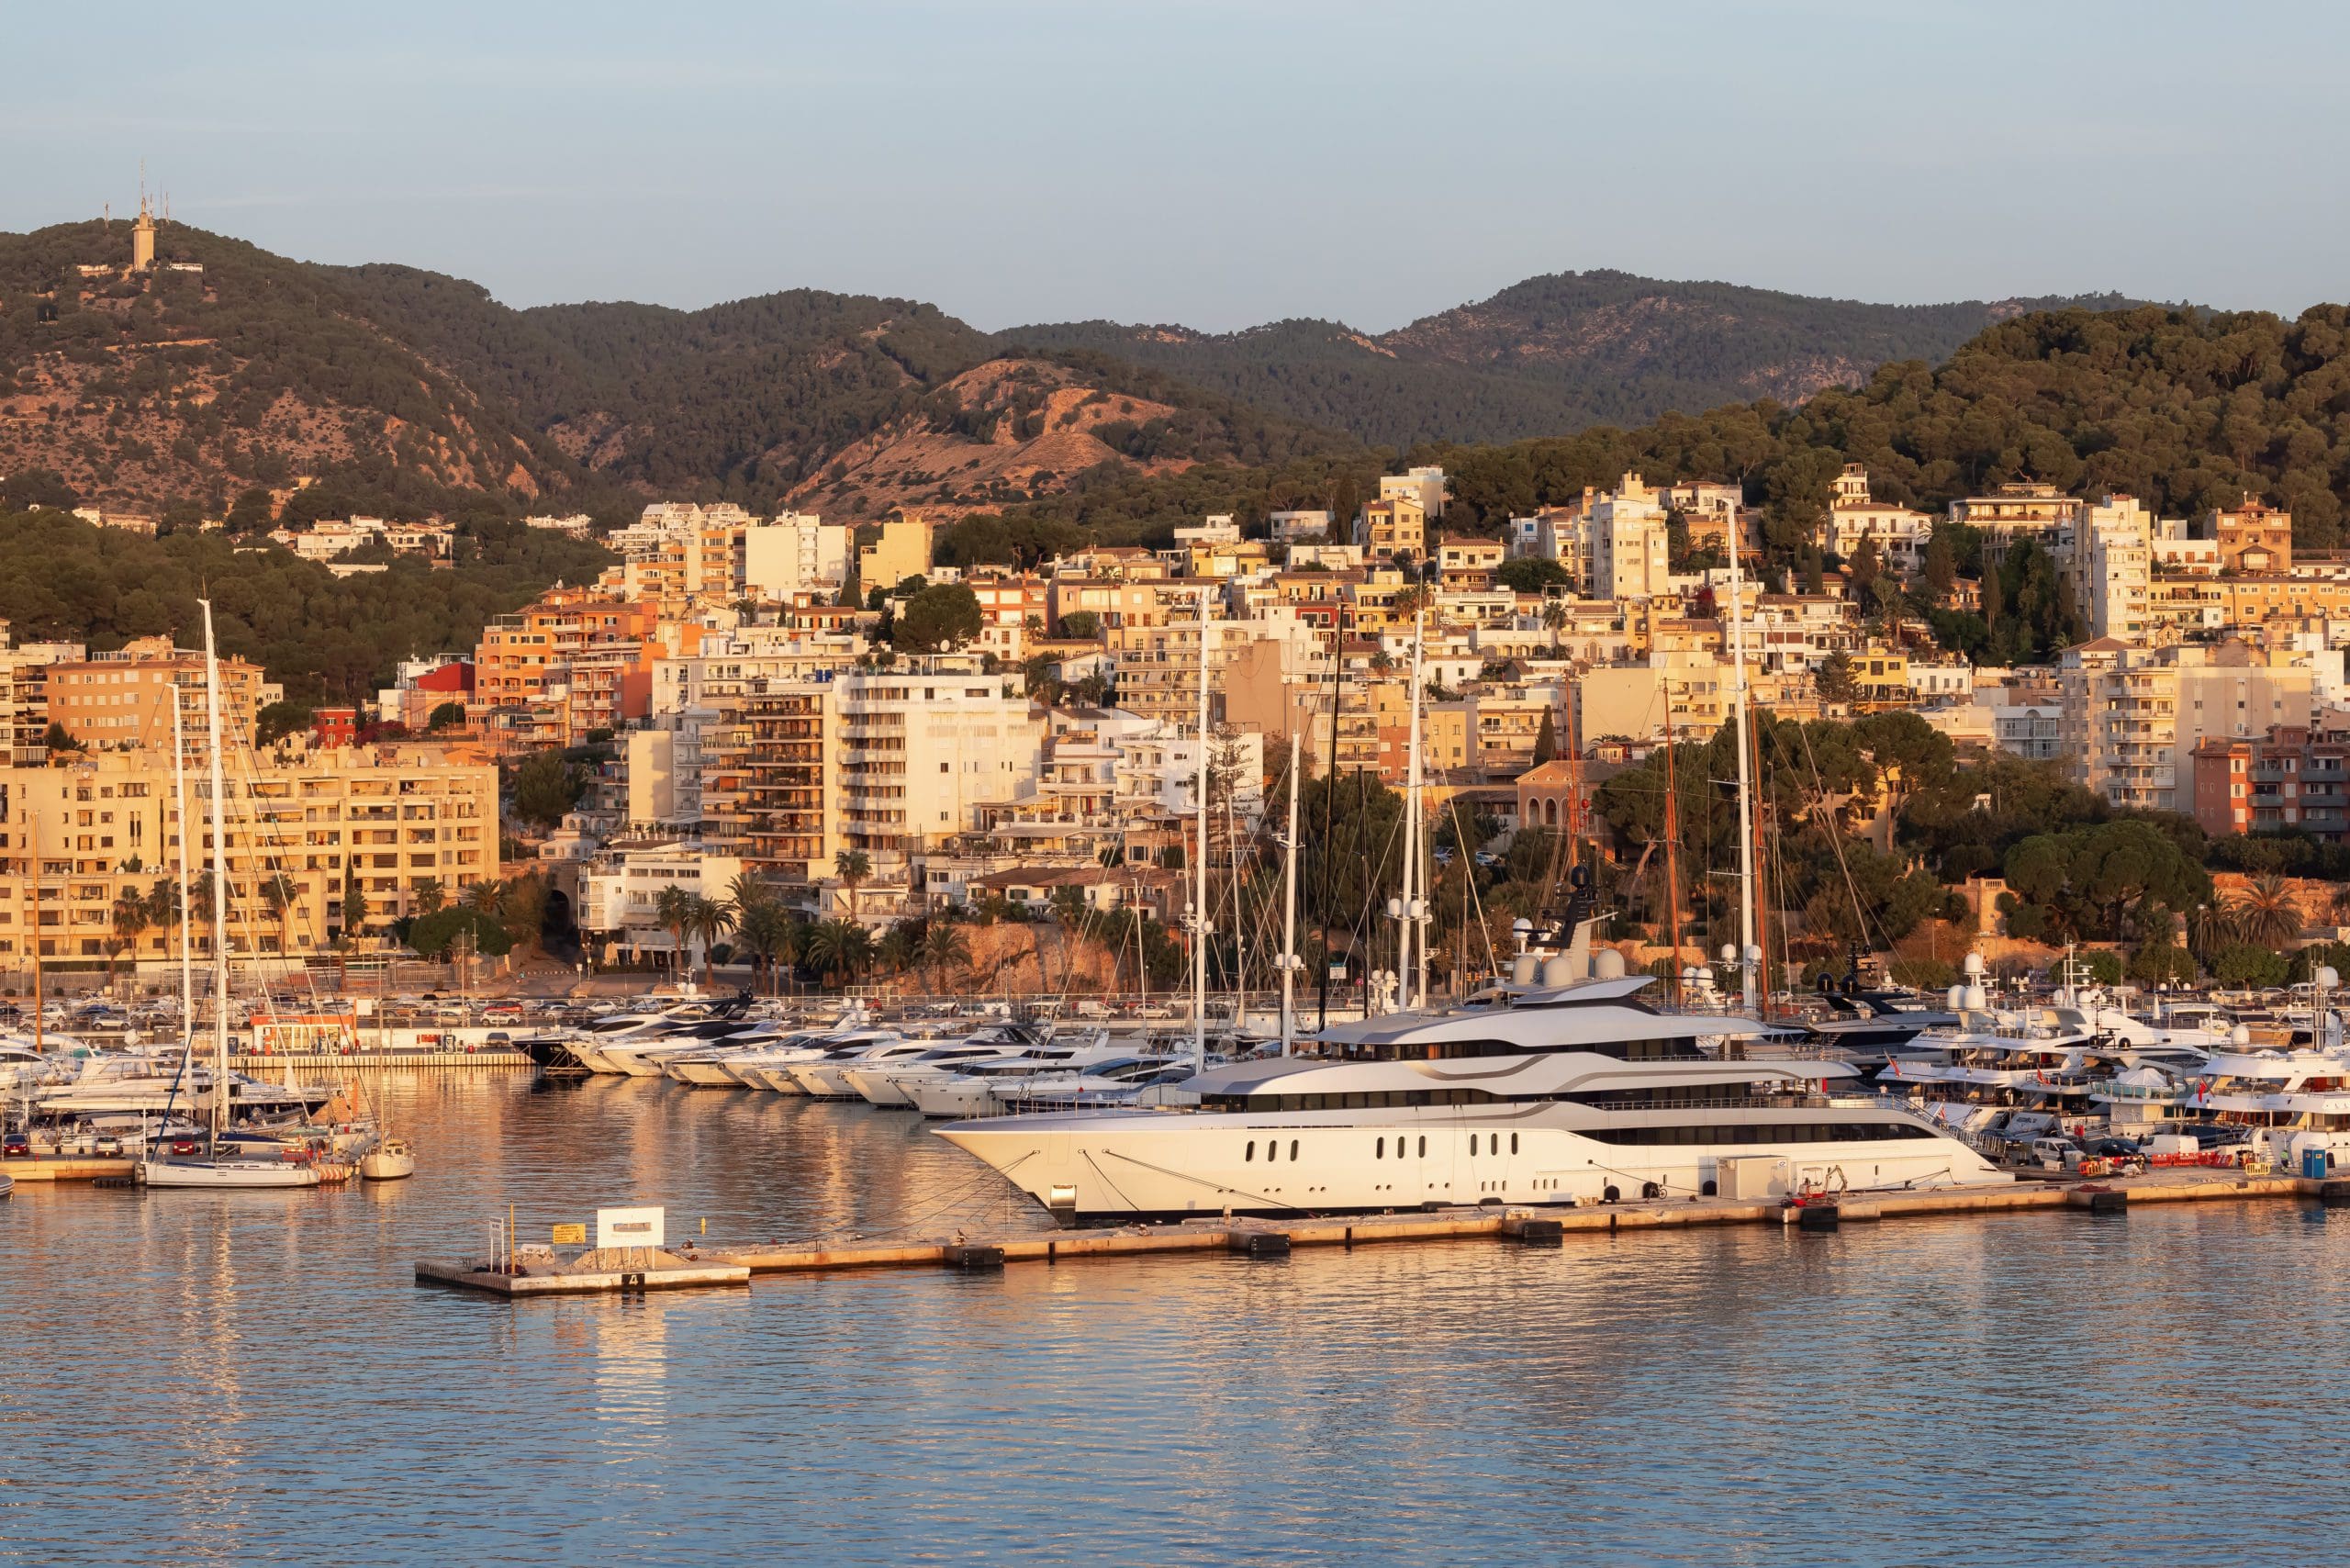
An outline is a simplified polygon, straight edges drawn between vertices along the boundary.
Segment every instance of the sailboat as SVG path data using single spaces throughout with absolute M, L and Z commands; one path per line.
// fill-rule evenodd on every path
M 230 1189 L 311 1187 L 319 1183 L 319 1172 L 306 1160 L 258 1158 L 224 1149 L 229 1094 L 228 915 L 229 905 L 227 875 L 228 850 L 218 664 L 210 601 L 199 600 L 204 611 L 213 857 L 215 1054 L 208 1136 L 203 1155 L 182 1158 L 144 1158 L 133 1167 L 134 1181 L 145 1188 Z M 175 787 L 179 817 L 179 879 L 183 910 L 188 908 L 190 822 L 187 808 L 184 755 L 177 745 L 178 691 L 174 687 Z M 183 921 L 184 1077 L 192 1064 L 195 1024 L 193 973 Z

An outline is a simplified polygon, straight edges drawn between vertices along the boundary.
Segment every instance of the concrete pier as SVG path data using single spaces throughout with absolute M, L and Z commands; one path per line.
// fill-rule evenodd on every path
M 1255 1237 L 1281 1237 L 1293 1249 L 1505 1237 L 1543 1244 L 1571 1236 L 1693 1226 L 1740 1225 L 1798 1226 L 1806 1211 L 1779 1201 L 1746 1202 L 1704 1198 L 1575 1207 L 1538 1206 L 1457 1208 L 1377 1215 L 1221 1218 L 1098 1229 L 1055 1230 L 914 1241 L 710 1249 L 688 1256 L 742 1265 L 753 1275 L 881 1268 L 949 1267 L 974 1247 L 995 1249 L 1005 1265 L 1173 1253 L 1230 1253 L 1279 1257 L 1281 1249 L 1253 1244 Z M 1833 1208 L 1840 1223 L 1880 1222 L 1919 1216 L 2058 1210 L 2104 1212 L 2156 1203 L 2320 1197 L 2323 1182 L 2303 1178 L 2198 1170 L 2165 1171 L 2100 1182 L 2027 1181 L 1989 1190 L 1941 1190 L 1843 1197 Z
M 47 1182 L 128 1178 L 134 1161 L 125 1157 L 65 1156 L 0 1160 L 0 1171 L 21 1182 Z

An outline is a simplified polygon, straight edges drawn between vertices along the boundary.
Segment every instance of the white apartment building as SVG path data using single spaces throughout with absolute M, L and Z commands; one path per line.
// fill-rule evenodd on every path
M 2150 631 L 2149 593 L 2154 556 L 2154 521 L 2140 500 L 2117 492 L 2086 505 L 2055 533 L 2052 548 L 2058 568 L 2069 577 L 2076 601 L 2088 623 L 2092 638 L 2112 638 L 2134 644 L 2146 642 Z
M 835 596 L 849 576 L 852 532 L 845 524 L 824 524 L 816 514 L 784 512 L 768 524 L 747 526 L 743 534 L 744 590 L 753 598 L 786 601 L 801 595 Z
M 669 957 L 677 951 L 677 933 L 661 924 L 657 904 L 663 890 L 673 887 L 714 901 L 724 900 L 744 866 L 741 858 L 706 852 L 699 843 L 679 841 L 610 848 L 584 862 L 579 868 L 579 896 L 574 913 L 582 935 L 597 945 L 599 962 L 628 963 Z M 688 937 L 687 962 L 699 962 L 704 951 L 699 939 Z
M 2259 651 L 2240 644 L 2136 648 L 2113 638 L 2099 638 L 2065 651 L 2058 667 L 2063 707 L 2059 750 L 2077 779 L 2117 806 L 2165 811 L 2192 809 L 2191 752 L 2205 741 L 2264 735 L 2271 725 L 2306 725 L 2311 715 L 2313 677 L 2304 656 L 2288 650 Z
M 1442 518 L 1447 498 L 1447 480 L 1443 468 L 1437 466 L 1414 467 L 1402 476 L 1382 476 L 1379 480 L 1379 498 L 1382 500 L 1404 499 L 1416 503 L 1427 520 L 1434 521 Z
M 1329 533 L 1332 522 L 1331 513 L 1326 510 L 1287 510 L 1268 513 L 1269 535 L 1275 543 L 1291 543 L 1303 539 L 1322 538 Z
M 1819 528 L 1817 542 L 1823 553 L 1844 558 L 1852 557 L 1864 539 L 1874 539 L 1885 565 L 1901 576 L 1915 576 L 1921 568 L 1935 521 L 1927 514 L 1872 498 L 1865 465 L 1848 464 L 1835 483 L 1830 509 Z
M 1590 540 L 1593 591 L 1596 597 L 1608 599 L 1646 599 L 1672 592 L 1667 510 L 1637 473 L 1628 473 L 1616 491 L 1602 493 L 1589 500 L 1584 510 Z
M 897 668 L 844 670 L 834 682 L 841 737 L 839 832 L 847 847 L 867 853 L 878 881 L 902 878 L 911 857 L 954 835 L 978 828 L 979 806 L 1016 796 L 1036 781 L 1045 724 L 1024 696 L 1006 697 L 1002 678 L 983 673 L 976 656 L 953 655 L 914 659 Z

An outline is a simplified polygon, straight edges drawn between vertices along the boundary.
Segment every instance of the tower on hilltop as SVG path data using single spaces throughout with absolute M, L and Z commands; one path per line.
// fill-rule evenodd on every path
M 144 183 L 142 167 L 140 212 L 132 230 L 132 253 L 131 269 L 134 273 L 145 273 L 154 265 L 157 226 Z

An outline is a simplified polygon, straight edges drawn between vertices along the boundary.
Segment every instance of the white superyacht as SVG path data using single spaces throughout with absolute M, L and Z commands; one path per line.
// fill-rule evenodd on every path
M 2012 1181 L 1966 1144 L 1889 1102 L 1829 1089 L 1854 1073 L 1847 1063 L 1793 1057 L 1746 1057 L 1740 1042 L 1763 1031 L 1749 1017 L 1662 1013 L 1636 998 L 1647 977 L 1583 980 L 1553 987 L 1499 984 L 1460 1009 L 1397 1013 L 1326 1030 L 1319 1057 L 1270 1058 L 1211 1069 L 1192 1079 L 1198 1112 L 1093 1111 L 958 1122 L 939 1130 L 1058 1215 L 1078 1222 L 1194 1215 L 1373 1212 L 1438 1204 L 1593 1203 L 1641 1198 L 1882 1191 L 2006 1183 Z

